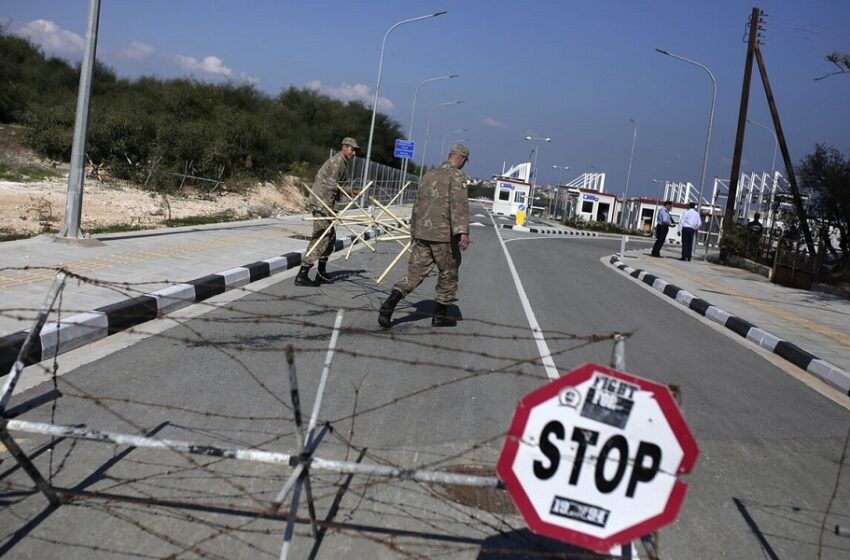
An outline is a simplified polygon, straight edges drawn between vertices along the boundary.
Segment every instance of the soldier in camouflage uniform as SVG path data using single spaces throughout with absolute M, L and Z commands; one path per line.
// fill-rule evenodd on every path
M 413 291 L 436 265 L 439 271 L 436 289 L 436 310 L 432 322 L 433 327 L 456 326 L 456 320 L 447 316 L 447 306 L 454 298 L 458 289 L 458 271 L 461 261 L 461 251 L 465 251 L 469 243 L 469 204 L 464 175 L 461 170 L 469 158 L 469 149 L 461 144 L 455 144 L 450 150 L 447 160 L 439 167 L 425 173 L 419 188 L 411 219 L 411 235 L 414 244 L 406 275 L 395 284 L 388 299 L 382 304 L 379 314 L 379 325 L 384 328 L 390 328 L 392 314 L 399 301 Z
M 314 218 L 330 217 L 329 209 L 332 210 L 339 198 L 340 192 L 337 186 L 347 181 L 350 173 L 349 162 L 354 156 L 359 146 L 354 138 L 347 137 L 342 140 L 341 150 L 329 158 L 318 171 L 312 187 L 314 194 L 309 197 L 308 206 Z M 295 284 L 299 286 L 319 286 L 322 282 L 330 284 L 331 280 L 326 271 L 326 266 L 329 255 L 333 252 L 336 240 L 335 228 L 331 228 L 328 234 L 320 242 L 319 239 L 331 223 L 332 219 L 326 220 L 314 220 L 311 239 L 307 250 L 313 249 L 310 254 L 303 257 L 301 267 L 295 279 Z M 308 271 L 318 260 L 318 272 L 314 281 L 309 278 Z

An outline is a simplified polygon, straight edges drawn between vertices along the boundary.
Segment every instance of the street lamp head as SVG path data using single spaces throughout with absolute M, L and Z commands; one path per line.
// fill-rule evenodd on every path
M 551 142 L 551 138 L 548 138 L 548 137 L 543 140 L 548 143 L 549 142 Z
M 656 51 L 662 54 L 670 56 L 670 53 L 667 51 L 662 49 L 656 48 L 655 49 Z
M 449 79 L 459 77 L 459 75 L 457 74 L 453 74 L 448 76 Z
M 532 137 L 530 136 L 526 136 L 525 139 L 526 140 L 530 141 L 531 139 L 532 141 Z
M 446 14 L 448 12 L 446 11 L 442 11 L 435 13 L 431 16 L 434 17 L 435 17 Z

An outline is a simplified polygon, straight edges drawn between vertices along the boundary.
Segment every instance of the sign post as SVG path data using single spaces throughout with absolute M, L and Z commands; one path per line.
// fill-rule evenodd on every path
M 414 155 L 415 145 L 415 141 L 406 140 L 400 139 L 396 139 L 395 142 L 394 157 L 399 158 L 413 159 Z
M 692 470 L 700 451 L 668 388 L 661 384 L 595 364 L 586 364 L 521 398 L 515 413 L 497 467 L 497 472 L 529 527 L 535 533 L 601 552 L 645 535 L 675 520 L 685 495 L 686 484 L 677 477 Z

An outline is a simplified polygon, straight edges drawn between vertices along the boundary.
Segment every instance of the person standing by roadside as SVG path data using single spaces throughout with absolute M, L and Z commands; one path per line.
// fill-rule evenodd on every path
M 663 205 L 659 210 L 656 217 L 656 239 L 650 256 L 657 257 L 661 257 L 660 252 L 666 240 L 672 221 L 670 213 L 672 206 L 672 201 L 664 201 Z
M 752 236 L 757 238 L 761 236 L 763 232 L 764 228 L 763 224 L 760 221 L 761 214 L 758 212 L 754 212 L 753 219 L 748 222 L 746 226 Z
M 683 215 L 679 224 L 679 232 L 682 238 L 682 255 L 680 260 L 685 261 L 691 261 L 696 232 L 700 229 L 702 222 L 701 216 L 697 210 L 695 203 L 689 203 L 689 208 Z
M 390 328 L 392 314 L 398 302 L 412 292 L 436 265 L 439 271 L 436 289 L 436 307 L 431 326 L 444 327 L 456 326 L 456 319 L 447 316 L 448 305 L 454 298 L 458 289 L 459 267 L 461 263 L 461 251 L 465 251 L 469 244 L 469 204 L 464 175 L 461 170 L 469 159 L 469 149 L 461 144 L 455 144 L 450 150 L 446 161 L 439 167 L 426 172 L 421 182 L 413 210 L 410 228 L 413 250 L 409 260 L 407 273 L 394 285 L 388 298 L 381 305 L 378 321 L 380 326 L 385 329 Z
M 308 200 L 308 206 L 314 218 L 328 218 L 314 220 L 311 238 L 308 247 L 309 256 L 305 252 L 300 269 L 295 278 L 295 285 L 316 287 L 323 283 L 332 283 L 326 271 L 328 257 L 333 252 L 336 240 L 335 228 L 331 228 L 327 235 L 319 240 L 332 221 L 330 213 L 340 196 L 339 186 L 346 182 L 350 175 L 349 161 L 354 157 L 359 146 L 354 138 L 347 137 L 342 140 L 341 149 L 327 160 L 318 171 L 313 184 L 313 191 Z M 318 260 L 318 271 L 315 280 L 311 280 L 308 274 L 309 270 Z

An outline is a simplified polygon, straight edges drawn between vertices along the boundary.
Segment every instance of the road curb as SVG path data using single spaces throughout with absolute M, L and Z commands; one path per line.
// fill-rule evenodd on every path
M 509 229 L 524 232 L 528 232 L 540 234 L 562 235 L 573 236 L 595 237 L 599 237 L 597 232 L 562 230 L 551 228 L 544 228 L 528 227 L 505 224 L 500 224 L 499 227 L 505 229 Z
M 300 266 L 303 250 L 265 259 L 170 286 L 160 290 L 100 307 L 95 310 L 61 318 L 61 323 L 54 322 L 46 323 L 22 359 L 24 366 L 32 365 L 157 318 L 225 292 Z M 8 374 L 22 347 L 28 331 L 18 331 L 0 338 L 0 377 Z M 350 247 L 355 240 L 354 235 L 335 240 L 334 252 Z M 366 240 L 376 238 L 383 232 L 372 228 L 362 235 Z
M 643 270 L 631 267 L 619 260 L 619 255 L 611 255 L 610 261 L 617 269 L 671 298 L 681 305 L 734 332 L 740 336 L 779 356 L 850 396 L 850 373 L 815 356 L 802 348 L 721 309 L 679 287 Z

